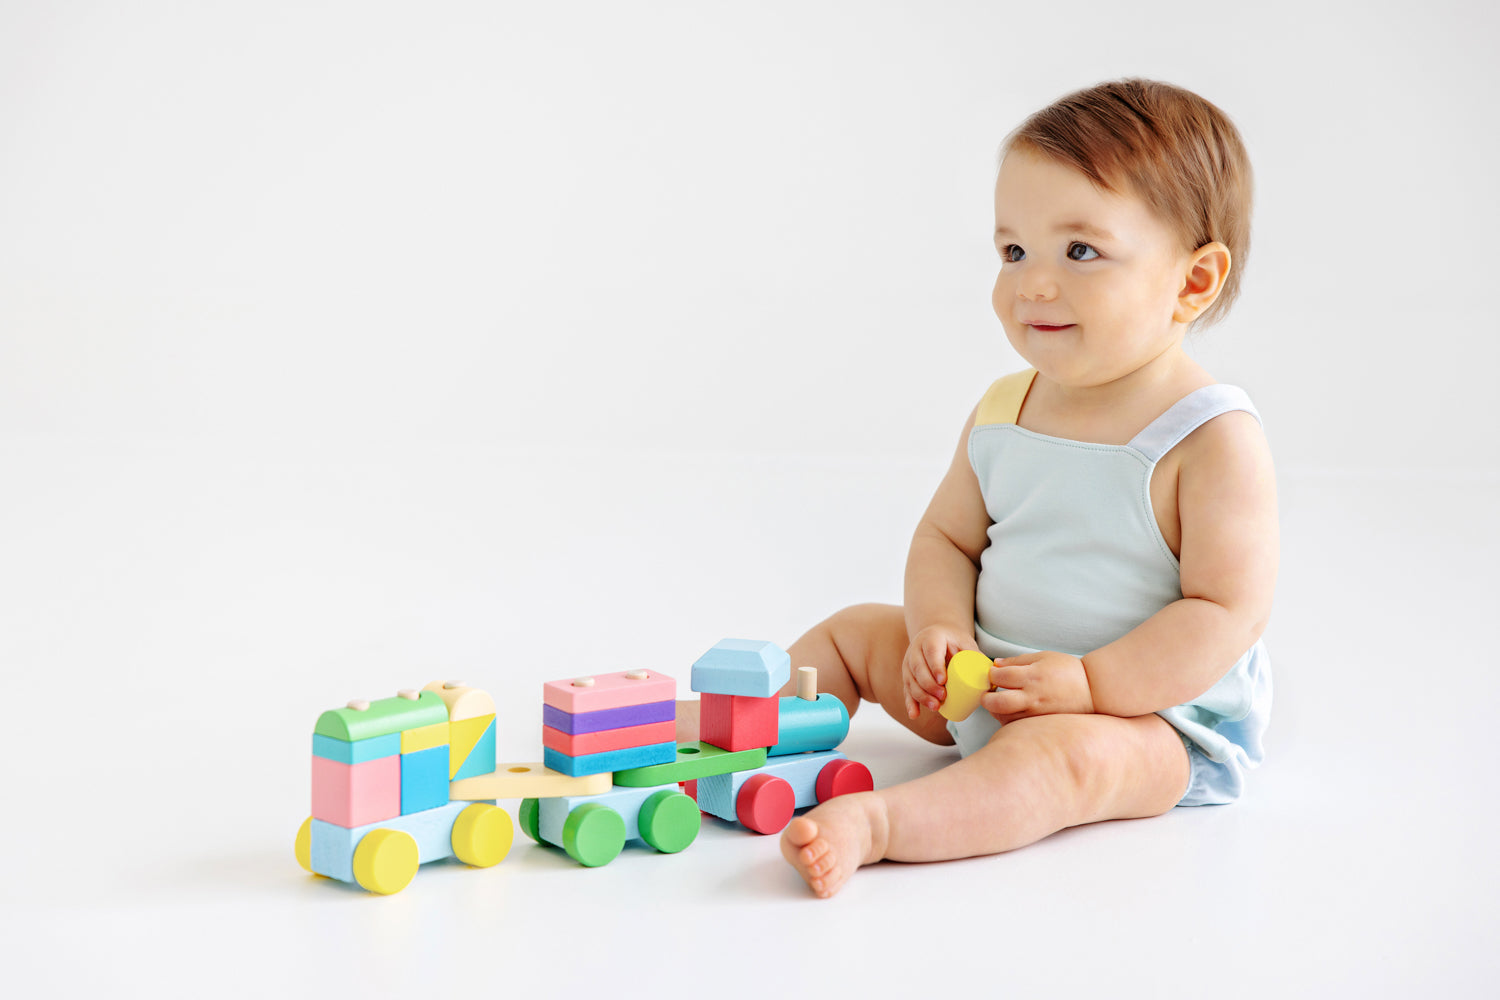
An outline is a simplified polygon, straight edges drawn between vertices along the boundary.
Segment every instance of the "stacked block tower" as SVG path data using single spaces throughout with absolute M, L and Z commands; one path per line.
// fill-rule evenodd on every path
M 543 736 L 545 767 L 575 777 L 670 762 L 675 759 L 675 679 L 646 669 L 549 682 L 544 685 Z
M 494 772 L 496 751 L 494 702 L 485 692 L 454 682 L 400 691 L 396 697 L 373 701 L 357 700 L 318 717 L 312 740 L 312 813 L 297 836 L 297 856 L 307 870 L 383 893 L 400 891 L 423 862 L 455 856 L 479 868 L 499 863 L 508 851 L 514 831 L 509 816 L 492 804 L 450 801 L 449 780 Z

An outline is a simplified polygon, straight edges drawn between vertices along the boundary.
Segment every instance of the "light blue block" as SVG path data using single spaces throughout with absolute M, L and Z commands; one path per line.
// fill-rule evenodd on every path
M 831 693 L 823 692 L 814 700 L 806 700 L 794 695 L 781 697 L 778 702 L 778 742 L 766 752 L 772 757 L 815 751 L 829 750 L 838 747 L 847 736 L 850 725 L 849 715 L 841 700 Z
M 616 787 L 612 791 L 593 796 L 563 796 L 538 800 L 538 825 L 540 838 L 561 848 L 563 826 L 568 816 L 576 807 L 589 803 L 599 803 L 614 809 L 624 820 L 626 831 L 626 843 L 641 840 L 638 822 L 640 807 L 651 796 L 663 790 L 679 791 L 678 786 L 673 784 L 639 788 Z
M 458 771 L 450 780 L 454 780 L 493 773 L 496 767 L 496 729 L 494 720 L 491 720 L 484 733 Z
M 384 820 L 350 829 L 315 819 L 311 823 L 310 862 L 314 873 L 350 883 L 355 882 L 352 866 L 353 855 L 361 839 L 375 829 L 394 829 L 409 833 L 417 843 L 419 864 L 454 856 L 451 844 L 452 827 L 457 817 L 470 802 L 454 802 L 438 808 Z
M 400 732 L 352 742 L 314 733 L 312 740 L 312 751 L 314 756 L 350 765 L 400 754 Z
M 448 803 L 450 751 L 447 743 L 434 747 L 401 755 L 401 811 L 403 815 L 419 813 Z
M 719 642 L 691 666 L 690 689 L 697 692 L 752 697 L 771 697 L 777 694 L 790 678 L 790 655 L 775 644 L 766 641 L 726 639 Z
M 795 795 L 795 809 L 817 804 L 816 781 L 824 766 L 832 761 L 847 758 L 843 752 L 835 750 L 775 758 L 762 768 L 699 779 L 696 785 L 698 806 L 702 811 L 726 820 L 737 822 L 736 803 L 739 792 L 745 781 L 758 774 L 771 774 L 788 782 Z
M 672 763 L 677 760 L 677 745 L 674 741 L 638 747 L 576 756 L 570 756 L 549 748 L 544 748 L 544 765 L 553 770 L 575 777 L 659 764 Z

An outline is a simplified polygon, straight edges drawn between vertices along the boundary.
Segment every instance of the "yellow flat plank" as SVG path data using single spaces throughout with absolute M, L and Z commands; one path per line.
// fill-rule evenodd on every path
M 499 764 L 495 773 L 462 779 L 450 783 L 450 800 L 461 801 L 522 798 L 546 798 L 575 795 L 595 795 L 610 791 L 613 786 L 612 772 L 577 777 L 569 776 L 548 768 L 539 762 L 515 764 Z

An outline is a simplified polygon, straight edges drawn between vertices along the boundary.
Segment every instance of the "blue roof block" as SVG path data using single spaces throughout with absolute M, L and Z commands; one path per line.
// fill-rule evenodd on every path
M 774 697 L 790 678 L 791 661 L 788 653 L 771 642 L 739 639 L 724 639 L 698 659 L 691 667 L 690 689 L 697 692 L 752 697 Z

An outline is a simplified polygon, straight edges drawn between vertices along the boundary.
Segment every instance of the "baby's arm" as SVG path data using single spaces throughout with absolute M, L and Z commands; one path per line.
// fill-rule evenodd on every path
M 916 529 L 907 560 L 904 593 L 905 620 L 911 641 L 903 665 L 904 694 L 909 718 L 916 718 L 923 706 L 936 712 L 945 697 L 946 662 L 958 650 L 978 648 L 974 636 L 974 606 L 980 556 L 987 542 L 989 519 L 978 483 L 968 459 L 967 442 L 976 417 L 972 412 L 965 424 L 954 458 Z
M 1001 661 L 990 677 L 1002 689 L 986 696 L 983 705 L 1002 719 L 1061 711 L 1084 711 L 1079 684 L 1093 711 L 1121 717 L 1142 716 L 1190 701 L 1210 689 L 1261 636 L 1269 617 L 1279 557 L 1279 539 L 1273 469 L 1267 444 L 1258 424 L 1249 414 L 1236 412 L 1216 417 L 1183 441 L 1177 493 L 1181 528 L 1180 557 L 1182 597 L 1122 637 L 1079 659 L 1052 652 Z

